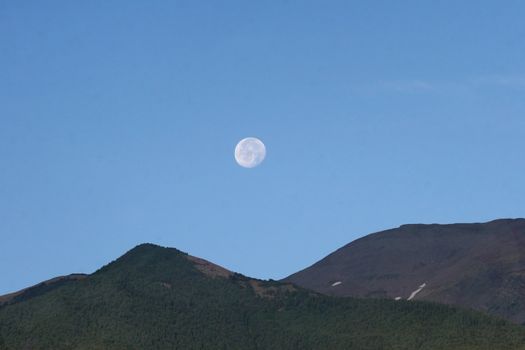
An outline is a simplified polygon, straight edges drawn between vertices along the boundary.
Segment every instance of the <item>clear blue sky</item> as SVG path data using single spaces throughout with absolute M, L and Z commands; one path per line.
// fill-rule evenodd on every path
M 518 1 L 244 1 L 3 1 L 0 5 L 0 295 L 54 276 L 75 272 L 91 272 L 139 243 L 150 242 L 177 248 L 253 277 L 278 279 L 307 266 L 337 248 L 362 235 L 406 223 L 440 223 L 486 221 L 500 217 L 525 217 L 525 2 Z M 256 169 L 244 169 L 234 163 L 233 152 L 238 139 L 253 135 L 265 141 L 268 153 L 265 162 Z

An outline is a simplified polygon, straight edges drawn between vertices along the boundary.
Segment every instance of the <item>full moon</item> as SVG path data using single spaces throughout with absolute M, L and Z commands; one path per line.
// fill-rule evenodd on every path
M 265 159 L 266 153 L 266 149 L 264 143 L 260 140 L 256 138 L 252 137 L 247 137 L 249 138 L 242 139 L 237 145 L 235 149 L 235 158 L 238 164 L 243 167 L 248 168 L 253 168 L 257 166 Z

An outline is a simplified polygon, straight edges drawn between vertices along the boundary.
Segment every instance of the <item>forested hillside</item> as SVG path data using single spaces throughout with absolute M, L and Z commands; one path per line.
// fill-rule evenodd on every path
M 254 280 L 228 271 L 174 249 L 145 244 L 133 249 L 119 259 L 84 278 L 63 283 L 40 294 L 21 296 L 0 307 L 0 350 L 41 349 L 235 349 L 243 350 L 256 349 L 357 349 L 459 349 L 486 350 L 525 349 L 525 329 L 478 313 L 432 303 L 328 297 L 279 282 Z

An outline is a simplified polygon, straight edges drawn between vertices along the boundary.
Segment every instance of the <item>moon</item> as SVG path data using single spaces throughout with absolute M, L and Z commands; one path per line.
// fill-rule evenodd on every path
M 266 156 L 266 148 L 263 142 L 257 138 L 253 137 L 249 137 L 241 140 L 237 145 L 235 149 L 235 158 L 237 163 L 241 166 L 247 168 L 254 168 L 262 163 Z

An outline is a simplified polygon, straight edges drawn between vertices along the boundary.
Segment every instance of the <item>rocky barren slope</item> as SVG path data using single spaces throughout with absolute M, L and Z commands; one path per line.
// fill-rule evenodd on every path
M 409 225 L 369 235 L 354 241 L 339 249 L 313 265 L 284 279 L 288 282 L 329 295 L 379 298 L 423 300 L 454 305 L 483 311 L 521 324 L 525 323 L 525 219 L 504 219 L 486 223 L 439 225 Z

